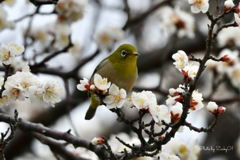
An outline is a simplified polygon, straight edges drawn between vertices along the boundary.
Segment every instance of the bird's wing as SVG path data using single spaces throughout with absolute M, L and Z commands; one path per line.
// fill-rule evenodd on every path
M 93 81 L 93 77 L 96 72 L 97 74 L 97 71 L 101 69 L 109 60 L 106 58 L 102 60 L 95 69 L 90 79 L 91 84 Z
M 90 82 L 93 83 L 93 77 L 95 73 L 98 73 L 96 72 L 100 69 L 109 61 L 108 58 L 106 58 L 102 60 L 95 69 L 90 79 Z M 91 97 L 90 91 L 89 93 L 88 91 L 88 96 Z

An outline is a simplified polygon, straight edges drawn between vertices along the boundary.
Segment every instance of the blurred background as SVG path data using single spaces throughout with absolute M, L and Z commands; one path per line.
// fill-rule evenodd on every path
M 0 43 L 8 44 L 13 41 L 24 45 L 26 50 L 23 56 L 16 59 L 12 67 L 12 73 L 16 72 L 20 66 L 27 61 L 32 73 L 36 74 L 39 79 L 55 78 L 65 89 L 65 94 L 61 97 L 62 101 L 54 107 L 45 108 L 39 105 L 32 105 L 28 100 L 16 102 L 0 109 L 13 115 L 14 108 L 18 110 L 20 118 L 36 123 L 40 123 L 51 128 L 64 132 L 71 129 L 73 134 L 83 139 L 90 140 L 97 136 L 104 136 L 108 138 L 115 134 L 127 136 L 130 140 L 136 137 L 127 126 L 122 123 L 117 122 L 117 116 L 104 106 L 99 107 L 95 116 L 92 120 L 86 121 L 84 117 L 90 102 L 86 92 L 81 92 L 75 88 L 81 78 L 89 78 L 99 62 L 115 50 L 120 44 L 127 43 L 135 45 L 139 53 L 138 64 L 139 75 L 133 91 L 151 90 L 156 94 L 159 104 L 165 104 L 169 88 L 176 88 L 183 83 L 183 76 L 173 65 L 172 55 L 179 50 L 185 51 L 189 56 L 193 54 L 196 58 L 202 58 L 205 52 L 208 29 L 207 25 L 211 23 L 205 14 L 192 14 L 188 0 L 170 0 L 166 1 L 158 0 L 121 0 L 117 1 L 109 0 L 60 0 L 57 5 L 44 5 L 36 7 L 27 0 L 5 0 L 0 5 Z M 224 62 L 214 63 L 210 62 L 199 81 L 198 88 L 199 92 L 203 94 L 204 104 L 214 100 L 219 106 L 227 107 L 226 113 L 220 116 L 219 122 L 212 133 L 198 133 L 190 130 L 186 127 L 175 135 L 175 139 L 179 139 L 190 146 L 194 143 L 200 146 L 199 160 L 236 160 L 240 158 L 240 118 L 239 114 L 240 100 L 239 96 L 240 76 L 239 65 L 240 27 L 230 27 L 220 31 L 211 53 L 216 58 L 223 52 L 236 53 L 236 64 L 228 67 Z M 29 133 L 17 130 L 14 138 L 7 146 L 5 153 L 7 159 L 56 159 L 48 146 L 42 144 Z M 204 108 L 188 115 L 187 121 L 197 127 L 208 127 L 215 117 Z M 57 51 L 61 50 L 69 44 L 69 36 L 74 45 L 68 52 L 62 52 L 48 61 L 42 66 L 33 66 L 37 63 L 41 62 L 44 58 Z M 136 108 L 123 108 L 127 116 L 132 119 L 138 115 Z M 212 14 L 217 14 L 216 5 L 217 1 L 211 0 L 209 9 Z M 234 21 L 233 13 L 222 18 L 222 24 Z M 7 129 L 8 124 L 0 123 L 1 133 Z M 78 152 L 91 155 L 92 159 L 96 159 L 93 154 L 84 150 Z M 220 1 L 220 11 L 224 11 L 223 5 L 224 1 Z M 2 65 L 0 75 L 4 77 L 4 69 Z M 151 116 L 145 116 L 145 121 L 150 121 Z M 74 150 L 73 146 L 68 146 L 70 150 Z M 214 148 L 215 152 L 207 147 Z M 238 74 L 234 75 L 235 69 Z M 238 1 L 233 1 L 237 5 Z

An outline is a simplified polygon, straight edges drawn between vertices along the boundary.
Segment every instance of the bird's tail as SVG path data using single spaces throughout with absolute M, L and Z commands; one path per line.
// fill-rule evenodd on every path
M 99 106 L 99 100 L 96 99 L 94 95 L 91 95 L 91 103 L 89 107 L 85 116 L 85 119 L 88 120 L 92 119 L 94 116 L 98 106 Z

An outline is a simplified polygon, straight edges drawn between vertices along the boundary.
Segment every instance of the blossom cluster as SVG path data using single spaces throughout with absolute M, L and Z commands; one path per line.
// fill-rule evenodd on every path
M 240 84 L 240 66 L 239 51 L 235 50 L 236 51 L 232 51 L 229 49 L 225 48 L 220 52 L 218 57 L 221 61 L 222 62 L 217 62 L 212 60 L 208 60 L 207 62 L 207 66 L 211 69 L 218 73 L 220 76 L 227 75 L 231 82 L 234 87 L 239 88 Z
M 53 80 L 48 80 L 43 82 L 39 81 L 37 77 L 31 73 L 27 62 L 20 62 L 15 64 L 13 60 L 14 60 L 15 56 L 20 56 L 24 51 L 24 47 L 15 43 L 16 42 L 12 42 L 7 45 L 2 44 L 0 47 L 0 61 L 5 65 L 10 65 L 14 68 L 15 74 L 8 77 L 5 83 L 4 78 L 0 76 L 0 85 L 1 89 L 4 84 L 4 89 L 1 96 L 0 101 L 0 107 L 7 105 L 16 101 L 16 100 L 23 101 L 28 97 L 33 104 L 39 104 L 46 107 L 50 105 L 54 107 L 55 103 L 57 103 L 61 101 L 60 97 L 63 93 L 63 86 L 59 85 L 57 81 Z
M 56 6 L 56 9 L 58 13 L 58 21 L 63 23 L 70 24 L 82 18 L 86 7 L 88 3 L 88 0 L 59 0 L 59 1 Z
M 239 3 L 234 14 L 235 21 L 238 26 L 240 27 L 240 3 Z
M 181 50 L 178 51 L 178 52 L 172 55 L 172 58 L 176 61 L 173 63 L 178 70 L 179 68 L 179 71 L 183 74 L 185 79 L 187 80 L 185 81 L 193 81 L 197 74 L 199 67 L 200 66 L 194 65 L 188 62 L 189 59 L 185 52 Z

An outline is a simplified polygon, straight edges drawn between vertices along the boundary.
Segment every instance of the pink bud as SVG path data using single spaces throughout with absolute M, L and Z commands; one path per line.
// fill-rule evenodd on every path
M 221 106 L 221 107 L 218 108 L 219 114 L 225 113 L 226 108 Z
M 94 139 L 90 142 L 94 145 L 98 145 L 104 143 L 106 141 L 102 138 L 100 137 L 97 137 L 93 138 Z

